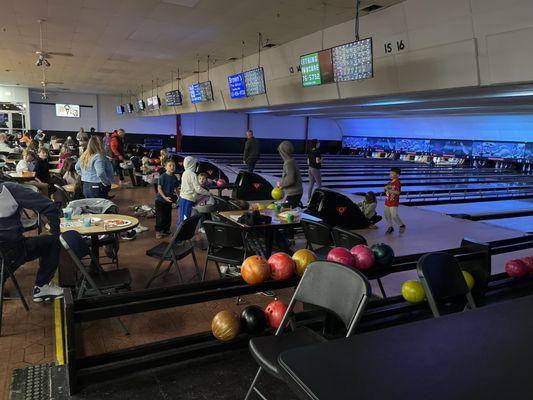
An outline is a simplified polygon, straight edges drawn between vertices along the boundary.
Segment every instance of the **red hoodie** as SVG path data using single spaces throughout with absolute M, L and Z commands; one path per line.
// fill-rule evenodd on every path
M 111 150 L 112 154 L 112 157 L 117 159 L 124 158 L 124 152 L 123 139 L 117 134 L 119 133 L 113 133 L 110 140 L 110 144 L 109 146 Z

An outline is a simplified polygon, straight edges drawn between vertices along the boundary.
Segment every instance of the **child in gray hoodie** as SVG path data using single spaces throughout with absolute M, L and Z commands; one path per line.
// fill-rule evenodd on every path
M 282 188 L 286 197 L 286 201 L 292 209 L 300 206 L 303 190 L 302 182 L 300 172 L 297 164 L 293 156 L 294 148 L 291 142 L 287 141 L 282 141 L 278 147 L 278 151 L 284 162 L 283 167 L 282 180 L 276 184 L 278 187 Z

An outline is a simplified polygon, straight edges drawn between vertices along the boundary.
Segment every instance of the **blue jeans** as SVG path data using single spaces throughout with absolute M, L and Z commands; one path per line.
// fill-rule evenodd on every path
M 109 186 L 106 186 L 100 183 L 83 182 L 83 194 L 85 198 L 100 198 L 107 199 L 110 188 Z
M 190 217 L 192 210 L 193 205 L 194 207 L 194 202 L 191 201 L 180 197 L 178 203 L 178 214 L 179 212 L 178 226 L 185 219 Z

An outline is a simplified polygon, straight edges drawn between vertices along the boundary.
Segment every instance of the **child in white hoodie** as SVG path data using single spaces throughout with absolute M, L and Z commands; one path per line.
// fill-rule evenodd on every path
M 370 191 L 366 193 L 364 201 L 357 204 L 369 222 L 369 228 L 376 229 L 378 228 L 374 225 L 378 222 L 383 218 L 376 213 L 377 203 L 376 197 L 374 192 Z
M 210 192 L 201 186 L 196 175 L 195 170 L 197 162 L 195 158 L 188 156 L 184 158 L 184 171 L 181 178 L 181 187 L 178 204 L 179 212 L 178 226 L 185 219 L 190 217 L 192 208 L 195 204 L 198 195 L 210 196 Z

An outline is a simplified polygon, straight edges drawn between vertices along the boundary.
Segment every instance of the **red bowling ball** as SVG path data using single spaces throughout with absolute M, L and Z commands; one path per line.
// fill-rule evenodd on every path
M 216 186 L 219 188 L 224 188 L 226 186 L 227 182 L 225 181 L 226 180 L 221 178 L 216 181 Z
M 283 318 L 288 308 L 289 307 L 279 300 L 275 300 L 267 305 L 265 310 L 265 314 L 268 324 L 272 328 L 277 329 L 281 324 Z
M 365 245 L 356 245 L 349 251 L 354 257 L 356 262 L 355 267 L 360 270 L 365 270 L 370 268 L 374 265 L 375 257 L 373 252 L 371 248 Z
M 268 263 L 270 267 L 270 275 L 273 280 L 284 280 L 288 279 L 292 277 L 294 273 L 296 268 L 294 260 L 287 254 L 282 252 L 272 254 L 268 260 Z
M 349 267 L 356 268 L 356 262 L 355 258 L 348 249 L 341 247 L 335 247 L 329 251 L 327 258 L 328 261 L 335 262 L 342 264 Z
M 533 275 L 533 256 L 529 256 L 522 258 L 522 260 L 526 265 L 528 272 L 529 275 Z
M 519 259 L 514 259 L 509 261 L 508 261 L 505 266 L 505 272 L 510 276 L 516 278 L 520 278 L 525 276 L 528 274 L 528 270 L 527 266 L 525 262 Z

